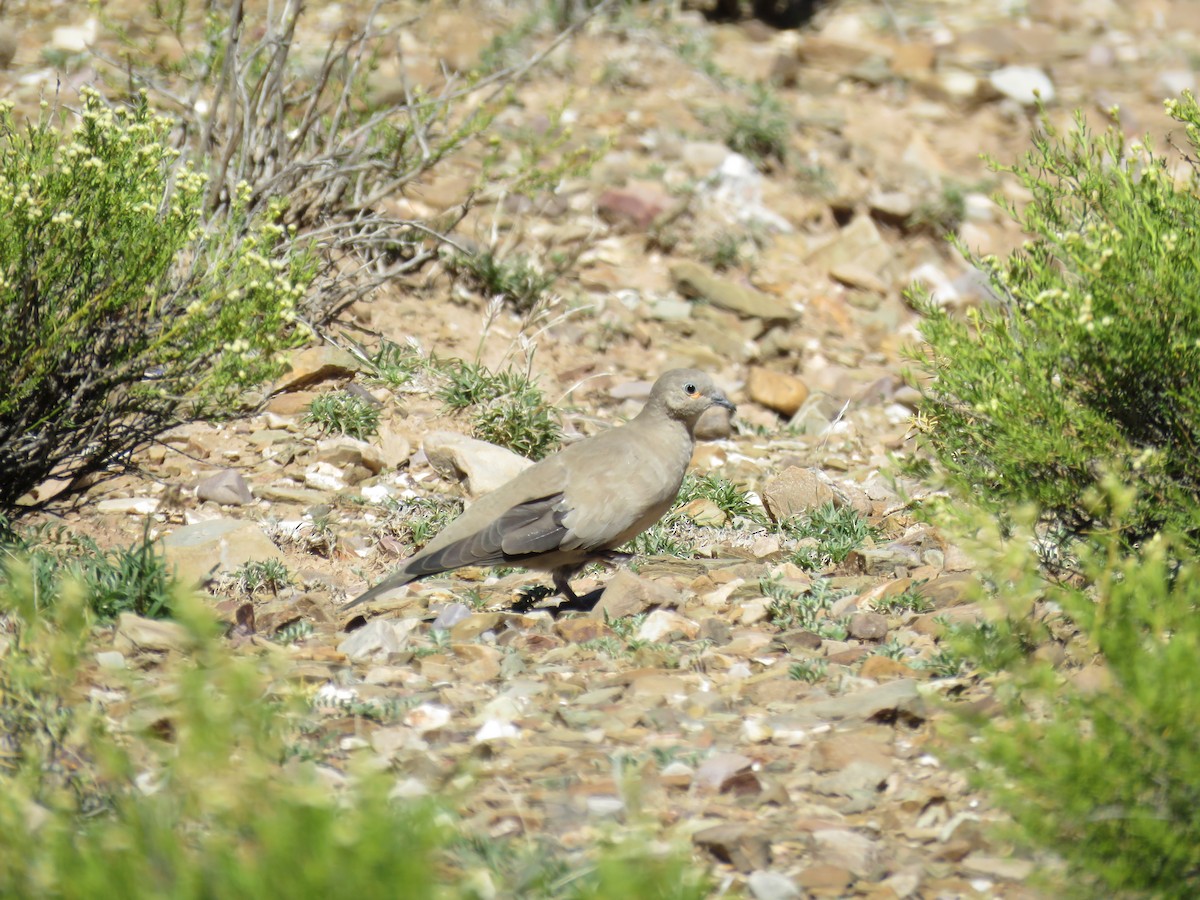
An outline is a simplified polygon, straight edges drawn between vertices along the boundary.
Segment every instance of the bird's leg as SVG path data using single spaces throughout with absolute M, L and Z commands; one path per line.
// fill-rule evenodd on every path
M 569 566 L 567 567 L 562 567 L 552 570 L 552 575 L 553 581 L 556 591 L 567 599 L 570 603 L 579 603 L 579 598 L 574 592 L 569 584 L 569 580 L 580 568 L 576 566 Z

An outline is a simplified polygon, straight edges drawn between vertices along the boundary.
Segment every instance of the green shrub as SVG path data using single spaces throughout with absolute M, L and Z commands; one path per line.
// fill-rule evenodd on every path
M 925 390 L 920 419 L 930 447 L 956 485 L 1003 515 L 1007 504 L 1030 501 L 1071 534 L 1098 532 L 1114 524 L 1098 486 L 1107 474 L 1136 489 L 1138 501 L 1121 523 L 1125 537 L 1133 543 L 1165 528 L 1195 541 L 1200 535 L 1200 244 L 1200 200 L 1194 175 L 1177 184 L 1167 169 L 1167 161 L 1140 144 L 1128 145 L 1116 127 L 1099 138 L 1088 132 L 1080 116 L 1072 133 L 1061 137 L 1046 123 L 1024 162 L 1009 169 L 1033 197 L 1018 219 L 1033 239 L 1007 260 L 977 259 L 999 300 L 961 320 L 924 302 L 922 332 L 930 347 L 919 360 L 933 381 Z M 1183 125 L 1191 152 L 1200 151 L 1200 110 L 1191 96 L 1167 104 L 1169 114 Z
M 273 352 L 297 339 L 293 310 L 306 276 L 295 262 L 274 252 L 284 231 L 269 221 L 228 223 L 243 239 L 231 242 L 228 230 L 200 228 L 205 180 L 170 147 L 171 119 L 153 114 L 143 98 L 130 107 L 109 108 L 95 91 L 83 90 L 79 124 L 64 132 L 45 114 L 40 122 L 19 126 L 9 104 L 0 106 L 0 377 L 6 385 L 0 403 L 0 508 L 12 509 L 16 500 L 47 477 L 70 479 L 106 468 L 176 421 L 186 401 L 226 405 L 238 392 L 277 371 Z
M 1001 596 L 1010 618 L 975 639 L 973 657 L 1007 669 L 997 688 L 1007 714 L 980 720 L 970 716 L 963 746 L 968 766 L 1014 819 L 1026 844 L 1035 851 L 1052 851 L 1067 862 L 1066 893 L 1081 896 L 1195 897 L 1200 890 L 1200 698 L 1192 689 L 1200 664 L 1200 562 L 1158 537 L 1133 556 L 1118 557 L 1119 543 L 1110 539 L 1104 552 L 1085 551 L 1082 566 L 1093 588 L 1042 587 L 1081 632 L 1076 641 L 1096 654 L 1098 681 L 1080 681 L 1030 655 L 1028 612 L 1018 591 Z M 1026 571 L 1036 571 L 1036 561 L 1026 554 Z
M 299 687 L 292 688 L 275 654 L 239 654 L 225 646 L 217 623 L 199 599 L 181 594 L 172 601 L 184 630 L 184 651 L 144 672 L 136 667 L 106 673 L 106 695 L 132 697 L 106 709 L 93 699 L 95 634 L 80 585 L 65 584 L 47 615 L 39 606 L 29 569 L 14 564 L 12 577 L 0 586 L 0 618 L 5 624 L 0 655 L 0 732 L 4 737 L 0 768 L 0 895 L 7 897 L 316 897 L 349 898 L 505 896 L 698 900 L 705 895 L 705 875 L 680 855 L 647 851 L 645 841 L 633 839 L 566 852 L 551 845 L 522 853 L 533 841 L 504 841 L 469 835 L 448 811 L 428 802 L 396 802 L 389 797 L 395 776 L 370 764 L 330 779 L 331 768 L 318 764 L 320 726 Z M 487 858 L 466 858 L 460 848 L 468 844 L 484 849 Z M 346 714 L 387 715 L 363 707 Z M 135 714 L 115 712 L 121 706 L 134 706 Z

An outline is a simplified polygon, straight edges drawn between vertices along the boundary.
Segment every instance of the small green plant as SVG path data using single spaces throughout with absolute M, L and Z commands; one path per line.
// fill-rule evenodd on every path
M 640 557 L 657 556 L 690 557 L 695 551 L 695 545 L 687 538 L 677 532 L 675 520 L 669 515 L 634 538 L 629 545 L 631 552 Z
M 722 109 L 721 120 L 724 124 L 723 140 L 729 148 L 763 165 L 772 160 L 782 164 L 787 162 L 790 127 L 788 116 L 778 95 L 768 86 L 758 84 L 751 87 L 749 97 L 745 105 L 727 106 Z
M 862 546 L 873 534 L 873 530 L 866 520 L 849 506 L 837 507 L 830 501 L 809 513 L 781 522 L 781 530 L 788 536 L 807 540 L 794 555 L 793 561 L 802 568 L 813 569 L 843 562 L 852 551 Z
M 261 590 L 268 590 L 275 593 L 292 582 L 286 565 L 281 559 L 247 561 L 233 573 L 238 590 L 246 594 L 252 595 Z
M 1093 136 L 1080 115 L 1072 132 L 1062 136 L 1045 120 L 1026 159 L 1009 169 L 1033 198 L 1016 218 L 1033 239 L 1006 260 L 972 259 L 986 274 L 999 301 L 960 318 L 917 297 L 925 316 L 921 329 L 928 346 L 914 356 L 930 377 L 917 423 L 951 484 L 1006 520 L 1017 503 L 1033 503 L 1047 519 L 1077 536 L 1104 533 L 1117 521 L 1105 487 L 1106 479 L 1135 488 L 1134 507 L 1120 516 L 1120 528 L 1131 546 L 1162 530 L 1200 539 L 1200 296 L 1194 261 L 1200 254 L 1200 233 L 1189 225 L 1200 217 L 1200 194 L 1195 176 L 1178 182 L 1163 158 L 1141 143 L 1127 143 L 1119 127 Z M 1167 103 L 1168 114 L 1183 126 L 1191 154 L 1200 151 L 1200 110 L 1190 95 Z
M 790 588 L 778 579 L 760 578 L 759 588 L 763 596 L 773 600 L 768 610 L 771 623 L 783 630 L 800 629 L 810 631 L 829 639 L 845 639 L 846 627 L 840 622 L 831 618 L 829 612 L 834 602 L 846 594 L 832 589 L 827 578 L 814 580 L 805 591 Z
M 380 410 L 360 397 L 343 392 L 326 392 L 313 399 L 303 421 L 316 425 L 325 434 L 343 434 L 363 441 L 376 434 L 378 430 L 380 419 Z
M 393 389 L 408 385 L 420 374 L 430 369 L 435 365 L 434 361 L 424 355 L 416 345 L 408 343 L 402 344 L 385 339 L 381 340 L 378 348 L 372 354 L 360 349 L 360 357 L 364 362 L 372 378 Z
M 460 514 L 463 509 L 462 501 L 456 498 L 426 497 L 416 497 L 399 501 L 388 500 L 384 519 L 376 529 L 378 533 L 398 538 L 405 544 L 407 553 L 419 550 Z
M 921 590 L 924 581 L 910 584 L 898 593 L 886 595 L 874 601 L 874 608 L 880 613 L 896 613 L 908 610 L 917 613 L 925 613 L 933 609 L 933 605 Z
M 798 660 L 789 666 L 788 673 L 791 679 L 808 683 L 814 683 L 826 676 L 829 664 L 824 660 L 817 660 Z
M 709 499 L 731 519 L 739 517 L 745 518 L 759 524 L 765 524 L 766 518 L 762 507 L 752 502 L 747 491 L 736 483 L 715 474 L 699 476 L 690 473 L 686 475 L 676 503 L 676 508 L 699 498 Z
M 646 619 L 647 613 L 639 614 L 611 619 L 605 614 L 605 622 L 617 637 L 624 639 L 629 639 L 636 633 Z
M 947 180 L 937 196 L 918 205 L 909 217 L 905 227 L 911 230 L 924 230 L 938 237 L 954 233 L 963 222 L 965 215 L 965 199 L 966 191 L 961 184 Z
M 559 446 L 561 439 L 561 428 L 551 407 L 546 404 L 543 394 L 528 373 L 510 368 L 494 373 L 481 364 L 455 361 L 444 368 L 445 382 L 438 394 L 446 408 L 451 411 L 470 409 L 473 436 L 506 447 L 531 459 L 540 459 Z
M 721 271 L 739 267 L 743 260 L 743 239 L 736 235 L 723 232 L 701 248 L 701 255 L 714 270 Z
M 35 601 L 40 605 L 50 603 L 60 592 L 64 582 L 76 581 L 91 612 L 103 620 L 112 620 L 125 611 L 148 617 L 164 617 L 171 614 L 173 593 L 171 576 L 158 543 L 149 538 L 148 528 L 142 540 L 130 546 L 104 550 L 89 537 L 60 530 L 51 535 L 10 533 L 6 542 L 0 545 L 0 590 L 12 576 L 12 565 L 27 566 L 33 580 Z
M 900 641 L 898 637 L 894 637 L 885 643 L 879 645 L 876 649 L 876 654 L 898 661 L 905 661 L 909 660 L 911 656 L 911 652 L 907 646 Z
M 296 643 L 314 634 L 314 628 L 309 621 L 301 619 L 290 623 L 281 628 L 272 636 L 272 640 L 280 644 L 286 645 Z
M 559 276 L 554 272 L 545 272 L 531 262 L 527 256 L 516 254 L 502 260 L 493 250 L 483 250 L 473 254 L 457 254 L 449 260 L 449 270 L 467 278 L 489 297 L 499 297 L 511 304 L 516 311 L 524 313 L 532 310 L 543 298 Z

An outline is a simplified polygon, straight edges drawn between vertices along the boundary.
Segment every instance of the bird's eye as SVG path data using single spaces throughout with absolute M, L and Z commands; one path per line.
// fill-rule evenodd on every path
M 697 388 L 695 384 L 691 383 L 684 384 L 684 391 L 690 396 L 695 396 L 697 393 Z

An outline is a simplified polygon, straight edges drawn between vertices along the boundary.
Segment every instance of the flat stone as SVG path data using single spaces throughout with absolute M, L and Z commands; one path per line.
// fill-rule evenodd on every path
M 912 679 L 902 679 L 840 696 L 799 704 L 795 710 L 796 716 L 803 716 L 818 721 L 843 721 L 848 723 L 889 718 L 900 714 L 924 719 L 924 704 L 919 694 L 916 681 Z
M 763 503 L 772 521 L 777 523 L 811 511 L 830 502 L 838 504 L 839 497 L 831 480 L 818 469 L 793 466 L 768 479 L 763 488 L 762 495 Z
M 873 878 L 880 871 L 882 854 L 879 842 L 860 833 L 844 829 L 826 829 L 813 832 L 813 839 L 817 858 L 824 864 L 845 869 L 858 878 Z
M 252 502 L 253 498 L 250 488 L 244 477 L 236 470 L 224 469 L 206 477 L 197 484 L 196 493 L 200 501 L 209 501 L 224 505 L 241 506 Z
M 903 663 L 885 656 L 876 654 L 868 657 L 864 660 L 859 672 L 861 678 L 878 681 L 889 680 L 895 678 L 912 678 L 917 677 L 918 673 Z
M 159 499 L 150 497 L 137 497 L 133 498 L 114 498 L 99 501 L 95 507 L 97 512 L 104 514 L 125 515 L 149 515 L 155 513 L 159 506 Z
M 809 397 L 809 389 L 803 380 L 793 375 L 757 366 L 750 366 L 745 389 L 752 401 L 788 417 L 794 415 Z
M 791 304 L 782 299 L 718 276 L 705 266 L 691 261 L 680 261 L 671 266 L 670 273 L 677 290 L 686 296 L 702 299 L 718 307 L 744 316 L 775 320 L 794 320 L 798 314 Z
M 598 199 L 596 206 L 598 214 L 606 221 L 617 224 L 625 223 L 640 231 L 646 231 L 671 205 L 671 196 L 660 186 L 650 182 L 632 182 L 625 187 L 606 190 Z
M 507 449 L 454 432 L 439 431 L 428 434 L 423 441 L 423 449 L 431 465 L 447 478 L 462 481 L 467 494 L 474 499 L 487 494 L 506 483 L 533 463 L 529 460 Z
M 598 602 L 589 615 L 600 620 L 609 620 L 638 614 L 654 607 L 677 607 L 681 598 L 677 592 L 663 584 L 637 575 L 626 569 L 620 569 L 609 580 Z
M 862 215 L 854 219 L 831 238 L 815 247 L 808 255 L 807 262 L 828 272 L 851 265 L 858 271 L 877 275 L 892 259 L 892 251 L 870 216 Z
M 386 661 L 389 655 L 404 649 L 411 634 L 421 623 L 419 619 L 375 618 L 362 627 L 354 631 L 338 645 L 337 651 L 353 661 Z
M 572 618 L 555 621 L 554 632 L 570 643 L 582 643 L 599 639 L 605 637 L 612 636 L 613 632 L 607 624 L 600 620 L 593 618 Z
M 376 475 L 383 470 L 385 462 L 381 453 L 370 443 L 348 436 L 342 435 L 318 441 L 315 448 L 317 460 L 342 469 L 352 466 L 361 466 Z
M 338 348 L 324 345 L 319 347 L 306 348 L 294 354 L 289 361 L 289 371 L 275 384 L 274 393 L 298 391 L 326 381 L 350 379 L 359 371 L 360 364 L 351 354 Z
M 870 641 L 882 641 L 888 636 L 888 621 L 886 617 L 877 613 L 861 612 L 851 616 L 848 626 L 849 637 L 859 640 Z
M 188 587 L 202 584 L 215 574 L 233 571 L 248 561 L 285 560 L 284 556 L 257 523 L 234 519 L 217 519 L 179 528 L 162 538 L 161 543 L 168 568 L 173 570 L 180 583 Z
M 731 865 L 739 871 L 748 872 L 763 868 L 769 863 L 769 839 L 762 833 L 748 825 L 737 823 L 724 823 L 696 832 L 692 838 L 694 843 L 720 861 Z
M 129 612 L 124 612 L 119 615 L 114 640 L 114 648 L 117 652 L 127 655 L 133 652 L 152 651 L 156 652 L 181 651 L 191 643 L 190 635 L 185 627 L 175 622 L 164 620 L 145 618 Z

